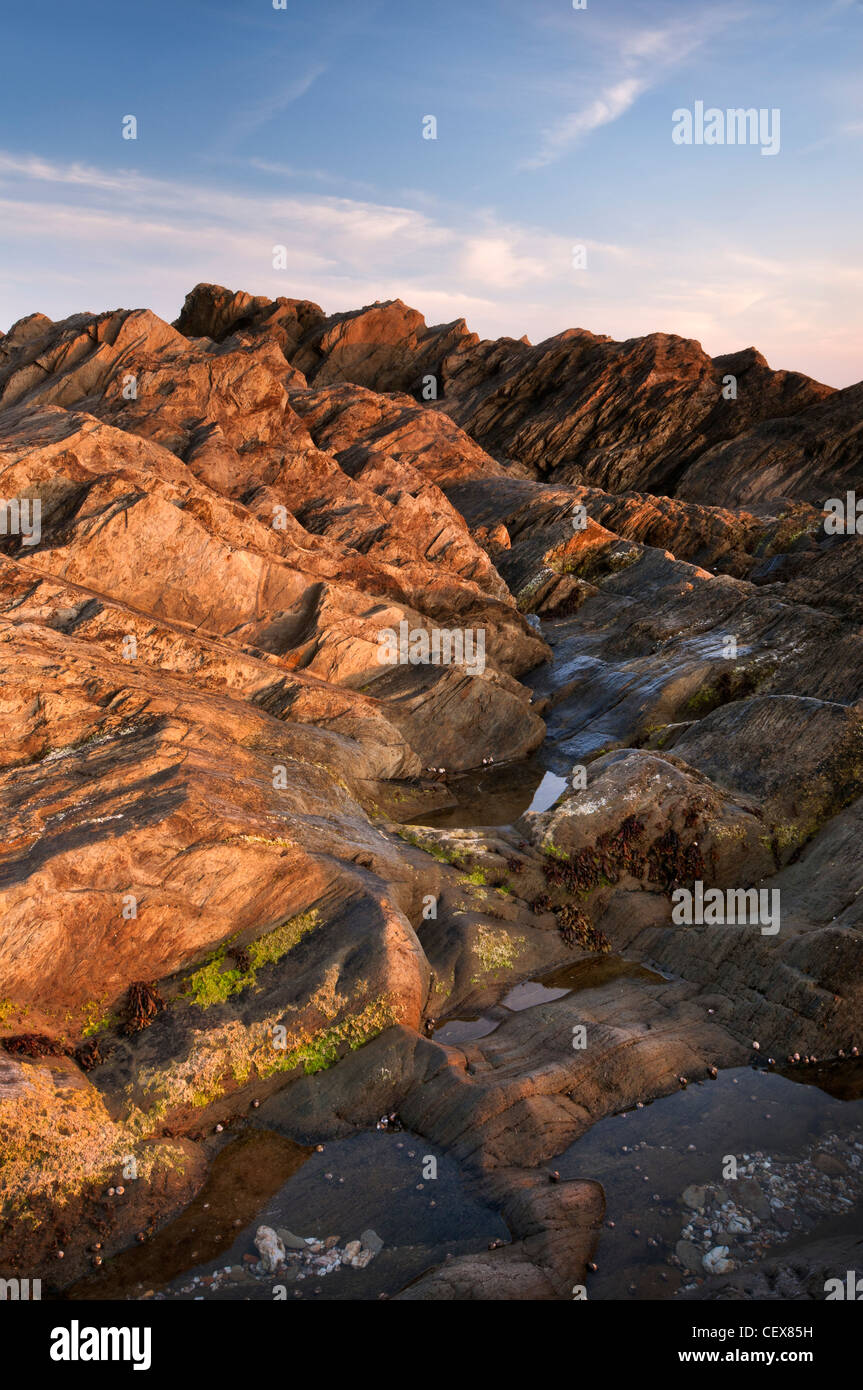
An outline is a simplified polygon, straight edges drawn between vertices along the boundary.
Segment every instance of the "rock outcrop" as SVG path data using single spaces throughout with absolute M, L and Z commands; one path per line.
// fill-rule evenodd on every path
M 546 1164 L 599 1119 L 746 1060 L 756 1036 L 774 1052 L 835 1055 L 863 1031 L 863 910 L 857 849 L 863 813 L 863 648 L 860 637 L 862 538 L 824 533 L 823 501 L 860 485 L 860 386 L 840 392 L 768 366 L 754 350 L 711 360 L 696 343 L 662 334 L 622 344 L 575 330 L 540 344 L 480 341 L 460 322 L 431 328 L 400 300 L 330 317 L 310 301 L 262 298 L 199 285 L 172 327 L 145 310 L 22 320 L 0 339 L 0 642 L 4 656 L 0 790 L 4 831 L 0 867 L 0 1269 L 67 1285 L 90 1266 L 94 1237 L 106 1255 L 155 1230 L 201 1186 L 220 1131 L 241 1117 L 308 1145 L 370 1125 L 386 1112 L 454 1157 L 507 1221 L 511 1243 L 451 1260 L 402 1292 L 404 1299 L 570 1298 L 598 1241 L 604 1194 L 590 1177 L 551 1183 Z M 519 765 L 542 746 L 543 765 L 569 780 L 555 804 L 506 824 L 422 825 L 491 764 Z M 671 894 L 699 881 L 709 888 L 780 890 L 781 930 L 671 921 Z M 512 985 L 603 953 L 632 967 L 519 1011 L 500 1003 Z M 434 1037 L 437 1023 L 489 1010 L 488 1034 L 454 1046 Z
M 294 366 L 316 387 L 345 381 L 384 391 L 406 392 L 444 412 L 496 459 L 519 465 L 537 478 L 589 485 L 616 494 L 631 490 L 679 496 L 705 505 L 748 506 L 798 499 L 819 507 L 825 497 L 860 483 L 860 385 L 838 392 L 797 372 L 773 371 L 755 347 L 711 359 L 695 341 L 661 333 L 621 342 L 573 328 L 533 346 L 525 339 L 478 340 L 462 321 L 431 327 L 398 299 L 327 318 L 318 306 L 294 300 L 269 301 L 202 284 L 191 293 L 175 326 L 185 333 L 222 340 L 232 332 L 247 340 L 276 340 Z

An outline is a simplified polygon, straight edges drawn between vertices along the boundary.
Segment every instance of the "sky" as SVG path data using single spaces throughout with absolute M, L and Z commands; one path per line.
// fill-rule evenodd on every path
M 207 280 L 256 294 L 311 299 L 331 313 L 398 296 L 435 324 L 461 317 L 483 337 L 527 335 L 534 343 L 573 326 L 622 340 L 656 331 L 697 339 L 712 356 L 755 345 L 774 367 L 799 370 L 840 388 L 863 378 L 863 81 L 862 0 L 609 0 L 459 0 L 279 0 L 153 0 L 135 6 L 115 0 L 48 1 L 6 8 L 0 50 L 0 330 L 34 310 L 56 318 L 119 307 L 147 307 L 171 321 L 194 284 Z M 700 103 L 720 111 L 741 107 L 780 113 L 778 154 L 764 155 L 759 144 L 675 144 L 675 112 Z M 127 116 L 135 116 L 137 139 L 122 138 Z

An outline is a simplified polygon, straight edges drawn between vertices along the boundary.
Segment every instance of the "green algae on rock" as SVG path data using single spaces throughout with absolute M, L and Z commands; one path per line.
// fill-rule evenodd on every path
M 271 932 L 249 943 L 245 950 L 249 963 L 244 969 L 238 966 L 225 968 L 225 960 L 231 949 L 230 942 L 223 943 L 183 984 L 181 993 L 197 1006 L 205 1009 L 215 1004 L 223 1003 L 233 995 L 256 985 L 258 972 L 265 965 L 275 963 L 295 947 L 303 938 L 319 924 L 319 914 L 314 910 L 287 920 Z

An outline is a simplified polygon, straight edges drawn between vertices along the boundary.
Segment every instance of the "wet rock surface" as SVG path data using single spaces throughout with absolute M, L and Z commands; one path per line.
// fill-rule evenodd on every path
M 313 1147 L 297 1145 L 269 1130 L 257 1128 L 239 1133 L 220 1151 L 205 1186 L 186 1210 L 148 1243 L 124 1252 L 69 1292 L 72 1298 L 116 1298 L 185 1301 L 197 1299 L 272 1301 L 307 1299 L 367 1301 L 391 1296 L 433 1267 L 479 1247 L 509 1244 L 509 1233 L 499 1214 L 484 1203 L 455 1162 L 425 1140 L 402 1129 L 392 1135 L 374 1131 Z
M 0 495 L 41 504 L 40 534 L 0 536 L 0 642 L 3 654 L 0 888 L 0 1273 L 39 1277 L 57 1294 L 112 1272 L 114 1296 L 271 1297 L 274 1277 L 304 1288 L 316 1270 L 331 1297 L 566 1299 L 587 1280 L 592 1296 L 627 1296 L 629 1283 L 602 1286 L 602 1249 L 615 1195 L 591 1138 L 624 1112 L 679 1104 L 756 1056 L 799 1118 L 807 1092 L 857 1105 L 846 1068 L 861 1050 L 863 678 L 859 536 L 827 536 L 821 508 L 859 481 L 857 397 L 769 367 L 754 350 L 711 362 L 696 344 L 663 334 L 621 345 L 577 330 L 543 344 L 479 342 L 462 321 L 431 328 L 400 300 L 330 317 L 307 300 L 269 300 L 201 285 L 172 327 L 145 310 L 22 320 L 0 339 Z M 638 1295 L 776 1297 L 784 1287 L 809 1289 L 838 1239 L 830 1220 L 857 1221 L 859 1153 L 847 1117 L 789 1156 L 765 1136 L 742 1147 L 736 1190 L 714 1171 L 680 1173 L 679 1191 L 658 1195 L 666 1260 Z M 389 1230 L 380 1208 L 354 1221 L 315 1184 L 317 1147 L 381 1142 L 435 1155 L 450 1177 L 389 1184 L 403 1226 Z M 203 1252 L 178 1227 L 245 1133 L 268 1135 L 263 1177 L 234 1217 L 243 1237 Z M 780 894 L 777 922 L 672 919 L 674 894 L 702 888 Z M 427 655 L 441 634 L 483 634 L 482 661 Z M 400 661 L 381 662 L 381 632 L 404 633 Z M 304 1190 L 294 1219 L 267 1205 Z M 738 401 L 720 399 L 726 373 L 738 375 Z M 341 1175 L 355 1192 L 362 1161 L 350 1158 Z M 125 1282 L 120 1261 L 154 1256 Z M 430 373 L 441 389 L 432 401 L 419 388 Z
M 588 1287 L 588 1297 L 615 1298 L 726 1297 L 719 1289 L 751 1286 L 767 1262 L 790 1265 L 793 1252 L 835 1237 L 837 1230 L 858 1231 L 863 1192 L 863 1105 L 829 1097 L 820 1087 L 801 1085 L 770 1071 L 737 1067 L 654 1104 L 606 1119 L 553 1161 L 563 1178 L 588 1171 L 602 1178 L 607 1202 L 606 1220 Z

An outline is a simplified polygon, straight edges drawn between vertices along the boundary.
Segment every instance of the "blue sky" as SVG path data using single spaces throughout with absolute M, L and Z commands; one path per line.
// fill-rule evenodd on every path
M 527 334 L 534 342 L 570 326 L 624 338 L 658 330 L 697 338 L 712 355 L 755 344 L 775 367 L 797 368 L 839 387 L 862 378 L 863 3 L 854 0 L 589 0 L 583 11 L 564 0 L 292 0 L 280 11 L 268 0 L 150 0 L 145 4 L 49 1 L 6 9 L 0 64 L 0 329 L 35 309 L 57 318 L 79 310 L 147 306 L 170 320 L 194 282 L 207 279 L 256 293 L 314 299 L 330 312 L 400 295 L 434 323 L 462 316 L 483 336 Z M 779 108 L 782 149 L 772 158 L 753 146 L 677 146 L 671 139 L 673 111 L 701 100 L 709 107 Z M 122 118 L 133 114 L 139 138 L 122 139 Z M 426 115 L 437 117 L 437 140 L 421 138 Z M 573 269 L 572 246 L 586 246 L 587 268 Z M 273 269 L 273 246 L 287 246 L 287 268 Z

